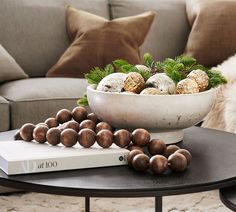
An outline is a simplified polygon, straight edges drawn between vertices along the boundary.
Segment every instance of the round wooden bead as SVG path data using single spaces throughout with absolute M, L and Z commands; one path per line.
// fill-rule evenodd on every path
M 21 136 L 20 135 L 20 130 L 17 130 L 14 135 L 14 140 L 23 140 Z
M 149 157 L 147 155 L 143 154 L 139 154 L 135 155 L 132 161 L 132 167 L 137 171 L 142 171 L 142 172 L 147 170 L 149 167 Z
M 186 157 L 187 161 L 187 165 L 189 165 L 192 159 L 192 155 L 191 154 L 188 150 L 184 149 L 180 149 L 175 152 L 176 153 L 180 153 L 184 155 Z
M 106 122 L 101 122 L 97 124 L 95 130 L 96 134 L 97 133 L 100 131 L 105 129 L 111 131 L 112 133 L 112 127 L 110 126 L 111 125 Z
M 77 142 L 78 138 L 78 134 L 75 130 L 71 129 L 66 129 L 62 131 L 60 135 L 60 140 L 63 145 L 67 147 L 71 147 L 75 145 Z
M 114 134 L 114 143 L 118 146 L 122 148 L 123 148 L 129 145 L 131 141 L 131 133 L 128 131 L 124 129 L 121 129 L 117 131 Z
M 27 123 L 23 125 L 22 126 L 20 129 L 20 136 L 21 136 L 23 140 L 28 141 L 32 141 L 33 139 L 33 131 L 35 127 L 35 125 L 31 123 Z
M 136 156 L 138 154 L 143 154 L 143 152 L 137 149 L 133 149 L 135 150 L 130 151 L 127 156 L 127 161 L 129 166 L 132 167 L 132 163 L 134 156 Z
M 45 143 L 46 141 L 46 135 L 49 128 L 44 125 L 39 125 L 35 127 L 33 131 L 33 136 L 34 140 L 35 140 L 39 143 Z
M 182 154 L 180 153 L 176 153 L 176 152 L 174 153 L 168 157 L 168 164 L 171 170 L 172 170 L 176 172 L 180 172 L 184 171 L 187 167 L 187 161 L 186 157 Z
M 165 142 L 159 139 L 152 139 L 149 144 L 148 146 L 148 150 L 151 155 L 158 155 L 156 154 L 162 155 L 166 150 L 166 146 Z
M 79 123 L 87 118 L 87 111 L 84 107 L 78 106 L 79 107 L 75 107 L 72 111 L 72 115 L 73 119 Z
M 61 111 L 60 109 L 56 115 L 56 120 L 59 122 L 57 123 L 62 123 L 60 124 L 70 121 L 72 119 L 72 115 L 70 110 L 66 109 L 61 109 Z
M 51 128 L 47 131 L 46 138 L 47 142 L 52 145 L 54 145 L 52 146 L 56 145 L 60 143 L 60 139 L 61 129 L 60 131 L 57 127 L 53 127 Z
M 139 129 L 134 130 L 132 133 L 132 141 L 134 145 L 141 146 L 145 146 L 149 143 L 150 139 L 150 134 L 147 130 L 139 128 Z
M 93 113 L 89 113 L 87 116 L 87 120 L 88 119 L 92 121 L 96 124 L 99 123 L 99 120 L 97 116 Z
M 56 127 L 59 125 L 59 124 L 56 118 L 51 117 L 51 118 L 46 119 L 45 122 L 48 126 L 49 128 Z
M 43 122 L 39 123 L 35 126 L 41 126 L 39 125 L 43 126 L 41 125 L 48 127 L 49 128 L 47 124 Z
M 110 131 L 105 129 L 100 131 L 97 134 L 96 138 L 98 145 L 104 148 L 108 148 L 112 145 L 113 141 L 113 133 Z
M 89 129 L 83 129 L 79 131 L 78 136 L 78 140 L 79 144 L 85 148 L 89 148 L 90 147 L 95 143 L 96 139 L 96 134 L 93 130 Z
M 178 146 L 174 145 L 171 145 L 167 146 L 165 153 L 164 151 L 164 155 L 167 159 L 171 154 L 175 153 L 178 149 L 180 149 Z
M 86 128 L 90 129 L 94 131 L 96 126 L 94 122 L 91 120 L 85 119 L 87 120 L 82 121 L 79 125 L 79 129 L 81 130 Z
M 161 155 L 154 155 L 156 156 L 152 156 L 150 160 L 150 168 L 153 173 L 158 174 L 163 174 L 168 168 L 168 162 L 167 158 Z
M 79 123 L 73 120 L 66 122 L 64 126 L 64 130 L 65 129 L 69 128 L 75 130 L 77 133 L 79 130 Z
M 144 152 L 143 148 L 139 146 L 133 145 L 132 143 L 126 148 L 130 151 L 137 149 L 141 151 L 142 152 Z

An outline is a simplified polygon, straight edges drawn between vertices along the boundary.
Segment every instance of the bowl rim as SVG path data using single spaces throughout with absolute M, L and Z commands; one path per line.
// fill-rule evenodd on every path
M 215 90 L 215 88 L 211 88 L 211 89 L 197 93 L 189 94 L 164 94 L 156 95 L 146 94 L 142 95 L 136 94 L 129 93 L 131 94 L 125 95 L 126 96 L 139 96 L 146 97 L 144 96 L 155 97 L 172 97 L 189 96 L 187 97 L 201 95 L 211 93 Z M 99 91 L 94 88 L 98 85 L 96 84 L 92 84 L 87 86 L 87 90 L 89 90 L 93 92 L 109 95 L 122 95 L 124 96 L 122 93 L 123 92 L 111 92 Z

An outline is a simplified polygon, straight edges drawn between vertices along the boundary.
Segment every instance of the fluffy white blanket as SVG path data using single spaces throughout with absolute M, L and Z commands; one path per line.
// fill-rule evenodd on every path
M 216 129 L 234 133 L 236 133 L 236 55 L 234 55 L 224 62 L 216 67 L 216 69 L 220 70 L 224 76 L 225 76 L 228 81 L 227 85 L 222 85 L 216 88 L 215 99 L 213 106 L 211 110 L 207 116 L 205 118 L 202 127 Z

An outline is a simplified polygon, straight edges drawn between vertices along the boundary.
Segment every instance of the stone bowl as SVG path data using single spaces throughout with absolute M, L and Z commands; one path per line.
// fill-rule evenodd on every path
M 145 128 L 151 133 L 151 137 L 163 139 L 167 144 L 176 143 L 183 139 L 183 129 L 193 126 L 202 121 L 209 111 L 213 103 L 214 95 L 214 89 L 212 89 L 202 92 L 194 94 L 158 95 L 143 95 L 131 94 L 113 93 L 97 91 L 95 86 L 87 86 L 87 96 L 90 108 L 100 119 L 107 122 L 117 129 L 125 129 L 132 130 L 136 128 Z

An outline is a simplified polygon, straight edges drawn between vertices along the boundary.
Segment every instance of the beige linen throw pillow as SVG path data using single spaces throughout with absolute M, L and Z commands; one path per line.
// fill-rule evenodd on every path
M 210 67 L 215 66 L 219 64 L 230 56 L 236 53 L 236 1 L 234 0 L 187 0 L 186 3 L 187 14 L 189 22 L 192 27 L 188 40 L 185 51 L 185 53 L 194 57 L 202 64 Z
M 1 44 L 0 45 L 0 83 L 3 83 L 9 81 L 21 79 L 28 78 L 28 76 L 17 63 L 11 55 L 5 50 Z
M 143 43 L 155 16 L 155 12 L 149 11 L 139 15 L 115 19 L 111 21 L 99 16 L 68 6 L 66 9 L 67 32 L 71 41 L 71 44 L 61 57 L 57 63 L 48 71 L 47 76 L 50 77 L 84 77 L 84 73 L 88 72 L 91 69 L 96 66 L 104 68 L 109 63 L 116 59 L 124 59 L 133 64 L 137 64 L 141 62 L 139 47 Z

